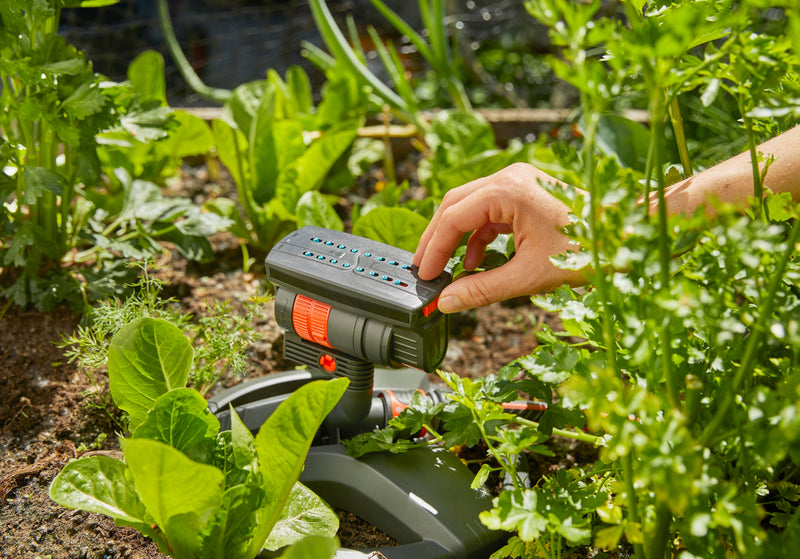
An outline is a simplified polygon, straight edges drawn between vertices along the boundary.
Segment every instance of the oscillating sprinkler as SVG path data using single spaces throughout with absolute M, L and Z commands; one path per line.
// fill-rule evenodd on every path
M 325 421 L 309 453 L 300 480 L 334 507 L 350 511 L 393 537 L 401 545 L 362 552 L 380 551 L 387 559 L 484 559 L 504 543 L 506 534 L 489 530 L 477 519 L 480 512 L 491 507 L 491 497 L 482 489 L 470 489 L 473 474 L 454 455 L 443 449 L 419 448 L 400 454 L 369 454 L 357 459 L 347 456 L 339 440 L 383 427 L 406 407 L 414 391 L 422 390 L 435 401 L 444 398 L 442 391 L 430 390 L 425 372 L 433 372 L 443 361 L 448 345 L 448 319 L 437 308 L 438 295 L 452 279 L 448 270 L 430 282 L 419 279 L 410 252 L 355 235 L 309 226 L 287 235 L 268 254 L 265 264 L 268 278 L 275 288 L 275 316 L 284 333 L 284 358 L 307 367 L 249 381 L 224 391 L 209 403 L 224 427 L 230 423 L 228 406 L 232 404 L 249 430 L 256 432 L 276 407 L 301 385 L 320 378 L 346 377 L 351 382 L 343 397 Z M 346 558 L 360 555 L 348 550 Z

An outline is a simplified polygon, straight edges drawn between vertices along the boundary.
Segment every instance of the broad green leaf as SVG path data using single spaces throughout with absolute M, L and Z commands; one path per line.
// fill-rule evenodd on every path
M 493 500 L 493 509 L 480 513 L 480 519 L 482 523 L 491 529 L 496 530 L 500 529 L 512 532 L 518 532 L 519 537 L 524 541 L 530 542 L 547 531 L 547 519 L 537 511 L 537 495 L 535 491 L 526 490 L 521 495 L 506 491 Z
M 164 58 L 160 53 L 152 50 L 148 50 L 139 54 L 130 64 L 127 71 L 128 80 L 139 95 L 141 102 L 157 101 L 161 105 L 167 105 Z
M 274 86 L 269 84 L 266 80 L 257 80 L 240 85 L 234 90 L 230 100 L 226 103 L 225 108 L 229 115 L 229 124 L 234 124 L 246 137 L 250 137 L 252 122 L 264 97 L 266 90 Z
M 110 517 L 122 525 L 134 526 L 138 528 L 145 523 L 146 509 L 133 487 L 127 465 L 122 461 L 105 456 L 97 455 L 69 462 L 50 484 L 49 493 L 51 499 L 64 507 L 102 514 Z
M 159 239 L 173 243 L 181 254 L 185 257 L 190 260 L 202 262 L 212 262 L 214 255 L 213 248 L 207 238 L 194 235 L 186 235 L 176 223 L 176 228 L 165 233 L 159 236 Z
M 496 149 L 494 132 L 488 121 L 478 113 L 453 110 L 439 112 L 431 123 L 430 129 L 424 136 L 431 149 L 436 151 L 436 158 L 444 158 L 449 165 L 487 151 Z
M 122 439 L 120 443 L 141 500 L 156 523 L 164 532 L 176 557 L 193 557 L 200 543 L 199 535 L 204 526 L 217 512 L 222 504 L 224 476 L 218 468 L 193 461 L 177 450 L 161 442 L 144 439 Z
M 188 453 L 192 448 L 205 441 L 211 446 L 220 428 L 219 420 L 208 410 L 208 402 L 195 390 L 187 388 L 178 388 L 160 396 L 155 402 L 153 409 L 149 411 L 145 420 L 133 433 L 134 438 L 143 438 L 163 442 L 184 453 Z
M 276 149 L 277 141 L 273 134 L 273 124 L 276 119 L 276 87 L 271 83 L 265 90 L 252 122 L 248 138 L 250 150 L 251 167 L 253 175 L 252 186 L 253 190 L 252 197 L 259 204 L 264 204 L 273 198 L 279 171 Z
M 35 242 L 36 230 L 39 227 L 31 221 L 26 221 L 17 229 L 11 242 L 4 255 L 2 261 L 4 265 L 24 266 L 26 262 L 28 253 L 28 247 L 32 246 Z
M 185 111 L 177 110 L 172 114 L 178 126 L 176 130 L 170 132 L 166 139 L 154 145 L 159 149 L 167 151 L 173 157 L 178 158 L 209 153 L 214 146 L 214 139 L 208 124 L 202 119 Z
M 333 538 L 318 536 L 309 536 L 298 542 L 290 547 L 281 555 L 281 559 L 329 559 L 335 556 L 338 546 L 337 541 Z
M 316 381 L 305 385 L 298 389 L 285 401 L 276 410 L 262 426 L 256 438 L 256 448 L 258 455 L 260 472 L 266 493 L 265 506 L 260 509 L 258 526 L 250 550 L 257 553 L 280 517 L 281 512 L 299 476 L 312 441 L 320 425 L 342 396 L 348 384 L 344 378 L 328 381 Z
M 128 132 L 138 140 L 144 142 L 148 142 L 164 138 L 168 135 L 166 128 L 173 114 L 173 109 L 166 106 L 162 106 L 147 110 L 134 110 L 123 116 L 120 120 L 121 127 Z
M 313 93 L 309 77 L 303 68 L 297 65 L 291 65 L 287 71 L 286 78 L 287 84 L 291 93 L 291 97 L 296 105 L 297 112 L 301 114 L 306 114 L 311 112 L 313 108 Z
M 251 172 L 247 155 L 247 137 L 241 132 L 223 120 L 215 119 L 212 123 L 215 144 L 219 158 L 232 175 L 236 184 L 241 188 L 250 180 Z
M 248 557 L 247 551 L 256 521 L 256 513 L 263 498 L 263 490 L 246 485 L 237 485 L 225 491 L 220 509 L 211 521 L 207 523 L 206 528 L 201 535 L 200 549 L 194 554 L 194 559 L 225 559 L 243 557 Z
M 301 122 L 296 120 L 275 121 L 272 125 L 272 132 L 274 136 L 274 147 L 276 151 L 275 155 L 277 159 L 277 167 L 279 170 L 287 167 L 304 153 L 307 147 L 303 137 L 303 126 Z
M 44 72 L 51 72 L 55 74 L 63 76 L 66 75 L 76 75 L 81 73 L 86 67 L 86 61 L 81 58 L 70 58 L 70 59 L 59 61 L 44 65 L 40 68 Z
M 292 489 L 287 502 L 264 547 L 269 550 L 275 550 L 298 542 L 304 538 L 311 535 L 332 537 L 336 535 L 339 527 L 338 517 L 319 496 L 301 483 L 296 483 Z
M 205 242 L 205 237 L 209 237 L 226 228 L 230 225 L 230 220 L 213 212 L 200 212 L 195 205 L 189 205 L 183 220 L 179 220 L 174 223 L 177 230 L 188 236 L 197 237 L 202 237 Z
M 333 127 L 344 121 L 362 119 L 364 112 L 364 105 L 362 91 L 356 79 L 349 72 L 331 72 L 329 76 L 329 80 L 325 85 L 323 97 L 317 110 L 316 123 L 317 128 L 323 130 Z
M 56 195 L 61 195 L 61 185 L 63 181 L 62 177 L 57 173 L 44 167 L 34 166 L 23 166 L 24 202 L 29 205 L 34 205 L 44 192 L 51 192 Z
M 202 208 L 218 215 L 226 219 L 229 223 L 227 230 L 241 239 L 247 239 L 250 234 L 247 224 L 241 216 L 239 209 L 234 201 L 228 198 L 222 197 L 218 197 L 204 202 Z
M 82 84 L 66 99 L 61 103 L 61 109 L 67 113 L 72 119 L 81 120 L 99 111 L 106 104 L 106 98 L 96 86 L 93 82 L 87 81 Z
M 115 404 L 130 415 L 130 423 L 129 428 L 133 431 L 145 420 L 147 413 L 154 405 L 157 398 L 168 391 L 185 386 L 192 363 L 193 350 L 191 344 L 181 330 L 165 320 L 145 317 L 134 321 L 119 331 L 111 340 L 108 355 L 109 385 Z
M 600 529 L 596 533 L 594 541 L 594 545 L 600 549 L 611 550 L 616 548 L 623 534 L 625 527 L 623 524 L 619 524 Z
M 647 161 L 647 152 L 650 141 L 650 133 L 643 125 L 618 115 L 603 115 L 599 118 L 597 130 L 597 145 L 608 155 L 617 158 L 620 164 L 643 172 Z
M 353 227 L 353 234 L 376 240 L 413 252 L 416 248 L 420 238 L 428 224 L 428 220 L 412 211 L 405 208 L 378 207 L 373 209 L 366 215 L 361 217 Z
M 344 225 L 341 219 L 333 208 L 322 194 L 317 191 L 309 191 L 302 195 L 297 205 L 296 212 L 298 228 L 308 225 L 313 225 L 335 230 L 340 231 L 344 231 Z
M 230 406 L 231 430 L 231 438 L 235 465 L 241 469 L 245 469 L 249 467 L 257 467 L 257 455 L 255 449 L 255 439 L 250 431 L 243 422 L 233 406 Z
M 360 121 L 349 121 L 337 124 L 312 142 L 305 152 L 288 166 L 280 170 L 276 195 L 280 198 L 284 205 L 289 208 L 294 208 L 304 192 L 318 189 L 336 162 L 346 151 L 350 147 L 357 136 Z

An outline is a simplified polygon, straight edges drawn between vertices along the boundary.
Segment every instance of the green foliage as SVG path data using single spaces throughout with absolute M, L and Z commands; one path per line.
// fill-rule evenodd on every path
M 231 200 L 217 198 L 209 207 L 220 215 L 233 221 L 232 231 L 257 249 L 268 250 L 283 236 L 299 226 L 311 224 L 342 230 L 344 226 L 325 193 L 334 194 L 354 181 L 348 165 L 358 130 L 364 119 L 364 93 L 352 76 L 342 71 L 331 71 L 318 107 L 313 107 L 311 88 L 308 77 L 302 69 L 295 67 L 288 71 L 285 81 L 272 70 L 266 80 L 247 83 L 237 88 L 225 106 L 225 117 L 214 121 L 213 128 L 219 157 L 233 175 L 244 214 L 240 215 Z
M 85 323 L 78 326 L 75 333 L 64 337 L 59 345 L 65 349 L 65 356 L 87 374 L 92 382 L 96 382 L 95 373 L 105 367 L 107 363 L 111 338 L 125 326 L 141 318 L 159 318 L 177 325 L 191 340 L 194 352 L 189 376 L 192 385 L 204 394 L 225 374 L 242 375 L 246 366 L 245 351 L 254 338 L 252 322 L 264 303 L 263 298 L 255 297 L 248 304 L 245 315 L 230 312 L 228 302 L 210 302 L 203 316 L 194 318 L 175 310 L 174 300 L 160 298 L 164 283 L 154 277 L 146 262 L 138 266 L 142 268 L 139 279 L 129 286 L 131 291 L 125 299 L 106 299 L 93 306 L 84 318 Z M 101 407 L 107 407 L 111 402 L 94 402 Z
M 504 151 L 496 147 L 494 131 L 488 121 L 477 112 L 453 111 L 440 111 L 432 121 L 424 139 L 431 154 L 420 162 L 418 173 L 420 181 L 435 199 L 441 199 L 448 190 L 476 179 L 488 176 L 516 162 L 529 162 L 544 170 L 568 179 L 569 175 L 557 160 L 551 149 L 540 142 L 524 144 L 513 140 Z
M 784 32 L 797 27 L 800 17 L 793 3 L 781 4 L 789 24 L 771 34 L 752 28 L 765 4 L 756 1 L 624 2 L 625 17 L 599 17 L 600 2 L 528 1 L 529 11 L 550 28 L 551 40 L 563 50 L 550 61 L 557 74 L 580 90 L 583 141 L 580 151 L 561 146 L 555 150 L 575 185 L 590 196 L 554 189 L 575 215 L 566 232 L 582 246 L 581 253 L 553 258 L 559 267 L 584 270 L 593 287 L 580 291 L 564 288 L 534 299 L 543 309 L 560 313 L 565 332 L 540 329 L 538 350 L 485 379 L 462 379 L 450 374 L 442 375 L 453 391 L 449 401 L 432 409 L 418 404 L 394 420 L 386 430 L 354 440 L 353 452 L 402 449 L 426 442 L 408 438 L 422 424 L 433 427 L 437 443 L 480 445 L 488 454 L 474 481 L 476 485 L 500 473 L 510 482 L 481 517 L 488 527 L 511 531 L 512 539 L 495 557 L 563 557 L 566 547 L 590 545 L 614 553 L 632 545 L 635 558 L 685 557 L 770 557 L 791 555 L 800 537 L 796 422 L 800 381 L 799 216 L 797 205 L 787 194 L 762 196 L 759 190 L 771 162 L 757 154 L 756 144 L 797 118 L 797 40 Z M 699 95 L 703 103 L 690 105 L 714 120 L 714 104 L 739 107 L 738 119 L 720 118 L 726 136 L 743 136 L 753 156 L 754 204 L 747 211 L 715 206 L 716 216 L 667 216 L 663 195 L 675 169 L 693 167 L 676 99 Z M 526 483 L 519 470 L 526 457 L 550 451 L 551 434 L 599 444 L 599 459 L 587 470 L 576 468 Z M 621 95 L 646 100 L 650 119 L 649 134 L 608 113 Z M 535 421 L 507 413 L 500 404 L 517 398 L 545 400 L 549 410 Z M 661 200 L 653 216 L 639 200 Z M 665 138 L 675 139 L 674 150 L 665 146 Z
M 350 44 L 360 45 L 359 37 L 351 32 L 350 43 L 337 25 L 324 0 L 312 0 L 310 4 L 315 23 L 332 56 L 331 62 L 318 54 L 313 58 L 327 66 L 332 63 L 343 65 L 378 97 L 382 103 L 391 107 L 404 119 L 424 129 L 426 124 L 419 114 L 419 99 L 413 89 L 394 43 L 385 44 L 373 27 L 368 27 L 368 32 L 375 45 L 382 64 L 396 90 L 392 90 L 368 68 L 365 56 L 358 45 L 355 49 Z M 472 107 L 465 89 L 459 53 L 450 42 L 447 27 L 446 3 L 439 0 L 419 0 L 418 5 L 424 30 L 420 33 L 407 23 L 382 0 L 369 0 L 376 9 L 402 36 L 406 37 L 430 66 L 438 84 L 447 92 L 451 103 L 460 110 L 467 111 Z M 307 50 L 316 51 L 314 46 L 306 44 Z
M 153 181 L 172 173 L 182 156 L 207 149 L 207 143 L 186 137 L 198 131 L 198 124 L 185 115 L 175 117 L 164 102 L 163 61 L 156 53 L 144 53 L 132 63 L 130 81 L 116 84 L 95 73 L 84 55 L 56 34 L 62 3 L 45 0 L 25 0 L 0 6 L 0 103 L 5 109 L 0 115 L 0 203 L 0 264 L 11 272 L 0 293 L 23 307 L 31 303 L 45 310 L 66 299 L 78 309 L 89 299 L 98 299 L 115 292 L 114 283 L 123 284 L 118 258 L 141 258 L 161 250 L 158 241 L 171 241 L 190 258 L 208 259 L 211 248 L 205 237 L 225 223 L 184 201 L 165 199 Z M 104 5 L 110 2 L 68 2 L 68 6 Z
M 197 391 L 184 387 L 192 359 L 192 346 L 177 327 L 162 319 L 140 318 L 124 328 L 113 337 L 109 357 L 109 375 L 116 404 L 129 412 L 131 437 L 120 440 L 124 461 L 97 455 L 70 462 L 52 482 L 49 496 L 60 505 L 105 514 L 122 526 L 132 526 L 157 542 L 161 551 L 177 558 L 217 558 L 256 557 L 264 545 L 273 550 L 298 542 L 307 535 L 325 536 L 329 541 L 338 527 L 337 516 L 312 492 L 296 482 L 316 430 L 346 389 L 347 380 L 311 383 L 298 389 L 273 413 L 254 438 L 232 408 L 232 431 L 221 432 L 218 420 L 208 410 L 206 401 Z M 331 544 L 314 540 L 313 545 L 329 550 Z

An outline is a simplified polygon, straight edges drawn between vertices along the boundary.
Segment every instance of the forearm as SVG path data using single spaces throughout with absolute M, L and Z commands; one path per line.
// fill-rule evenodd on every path
M 704 171 L 668 187 L 665 197 L 669 214 L 691 213 L 704 205 L 709 213 L 713 211 L 709 202 L 714 199 L 742 207 L 746 206 L 748 198 L 753 196 L 754 186 L 750 152 L 745 152 Z M 774 159 L 767 171 L 764 181 L 764 187 L 774 192 L 789 192 L 796 201 L 800 202 L 800 125 L 758 146 L 757 151 Z M 657 199 L 654 195 L 650 201 L 651 212 L 655 212 L 657 207 Z M 765 162 L 758 165 L 762 172 Z

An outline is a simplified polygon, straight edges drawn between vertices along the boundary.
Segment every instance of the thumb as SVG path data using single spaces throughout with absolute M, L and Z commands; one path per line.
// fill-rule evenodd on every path
M 439 297 L 438 306 L 439 310 L 444 313 L 453 313 L 509 299 L 527 293 L 520 276 L 518 275 L 520 266 L 515 266 L 513 260 L 498 268 L 481 272 L 460 278 L 445 288 Z

